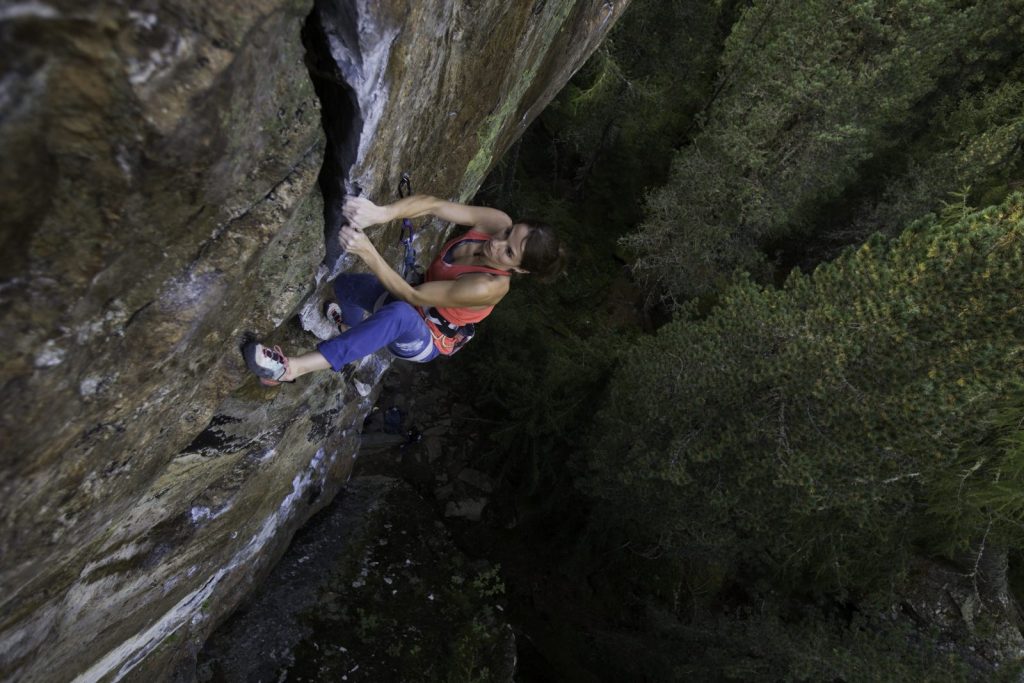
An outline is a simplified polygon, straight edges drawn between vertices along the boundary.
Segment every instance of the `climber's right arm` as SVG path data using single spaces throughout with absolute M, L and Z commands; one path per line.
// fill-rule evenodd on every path
M 427 195 L 414 195 L 386 205 L 377 205 L 364 197 L 348 197 L 343 208 L 343 213 L 353 227 L 362 228 L 399 219 L 433 215 L 445 221 L 470 227 L 486 233 L 492 234 L 513 224 L 511 218 L 502 211 L 488 207 L 474 206 L 450 202 Z

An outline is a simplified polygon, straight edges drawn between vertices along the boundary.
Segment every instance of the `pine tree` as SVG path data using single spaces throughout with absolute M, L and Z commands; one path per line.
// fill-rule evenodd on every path
M 866 590 L 897 578 L 922 538 L 944 547 L 964 547 L 977 540 L 979 515 L 1005 541 L 1023 542 L 1024 484 L 1019 452 L 993 436 L 992 412 L 1007 408 L 1006 397 L 1024 381 L 1024 196 L 1016 194 L 1001 205 L 976 213 L 955 212 L 922 220 L 891 242 L 878 237 L 807 276 L 794 272 L 782 290 L 762 288 L 747 280 L 725 291 L 718 306 L 704 321 L 678 319 L 635 347 L 616 372 L 594 445 L 588 489 L 666 548 L 717 559 L 731 566 L 747 562 L 798 578 L 815 577 L 823 587 Z M 982 458 L 984 472 L 965 477 L 965 464 Z M 967 524 L 947 523 L 950 516 L 967 518 Z
M 767 275 L 761 249 L 775 240 L 812 231 L 818 223 L 832 221 L 828 210 L 852 188 L 871 181 L 889 159 L 929 129 L 946 96 L 956 100 L 996 65 L 1019 60 L 1023 33 L 1021 0 L 1006 2 L 824 0 L 802 3 L 758 0 L 741 16 L 728 39 L 719 77 L 719 89 L 707 109 L 705 126 L 692 145 L 682 148 L 675 158 L 669 183 L 648 195 L 643 225 L 624 241 L 637 255 L 636 272 L 677 301 L 719 291 L 736 268 Z

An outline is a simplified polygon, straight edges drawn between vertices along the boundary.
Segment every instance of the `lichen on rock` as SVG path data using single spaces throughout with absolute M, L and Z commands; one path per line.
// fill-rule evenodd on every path
M 341 373 L 323 373 L 282 389 L 261 389 L 246 372 L 237 349 L 246 332 L 294 350 L 313 346 L 309 330 L 330 272 L 352 266 L 334 243 L 343 192 L 359 189 L 386 202 L 401 171 L 412 170 L 417 190 L 448 197 L 469 198 L 489 166 L 579 66 L 627 3 L 577 0 L 563 3 L 462 2 L 421 4 L 351 0 L 265 0 L 207 3 L 140 0 L 125 4 L 55 0 L 13 4 L 0 11 L 0 212 L 1 216 L 0 331 L 8 347 L 0 369 L 0 495 L 4 502 L 0 610 L 0 678 L 30 681 L 160 678 L 190 655 L 271 566 L 298 527 L 331 499 L 350 474 L 360 425 L 390 360 L 384 354 Z M 398 262 L 397 226 L 369 231 L 386 256 Z M 443 239 L 444 225 L 421 234 L 421 256 Z

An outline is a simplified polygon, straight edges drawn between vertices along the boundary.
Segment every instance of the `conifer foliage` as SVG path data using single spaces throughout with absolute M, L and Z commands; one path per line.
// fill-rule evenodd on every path
M 544 215 L 570 238 L 575 256 L 568 278 L 542 293 L 521 285 L 489 320 L 487 333 L 458 363 L 486 406 L 502 479 L 517 486 L 517 533 L 532 549 L 523 556 L 558 557 L 559 570 L 595 590 L 588 623 L 560 623 L 572 599 L 538 601 L 562 630 L 545 636 L 553 650 L 604 680 L 910 680 L 1011 679 L 1023 664 L 1012 623 L 1024 575 L 1024 277 L 1024 122 L 1024 0 L 719 0 L 635 0 L 611 39 L 535 124 L 493 181 L 503 205 L 522 215 Z M 938 566 L 974 584 L 974 605 L 988 601 L 998 634 L 989 649 L 981 618 L 963 613 L 970 635 L 938 619 L 892 608 L 916 594 L 937 592 L 928 572 Z M 630 283 L 618 265 L 624 257 L 639 282 Z M 640 315 L 640 300 L 668 302 Z
M 996 427 L 990 416 L 1014 407 L 1006 399 L 1024 383 L 1024 196 L 1017 194 L 998 206 L 974 213 L 954 212 L 920 221 L 890 244 L 878 237 L 807 276 L 795 273 L 781 290 L 765 289 L 746 280 L 726 291 L 718 308 L 702 321 L 678 319 L 635 347 L 616 373 L 594 446 L 588 489 L 611 502 L 666 547 L 733 562 L 753 561 L 795 578 L 815 577 L 825 588 L 869 590 L 897 576 L 915 545 L 925 537 L 946 547 L 967 546 L 981 536 L 977 524 L 928 526 L 936 515 L 986 521 L 990 539 L 1024 542 L 1024 485 L 1018 432 L 1005 427 L 1024 416 L 1016 413 Z M 981 462 L 971 473 L 965 463 Z
M 703 129 L 675 155 L 670 182 L 648 194 L 644 224 L 623 241 L 638 255 L 637 273 L 676 301 L 718 292 L 736 268 L 764 274 L 768 269 L 761 249 L 776 240 L 809 233 L 833 218 L 828 211 L 875 182 L 874 177 L 904 164 L 908 143 L 924 137 L 930 141 L 918 153 L 931 160 L 936 148 L 955 148 L 957 138 L 932 140 L 929 136 L 934 116 L 942 115 L 944 97 L 961 98 L 1020 59 L 1024 2 L 964 2 L 949 0 L 910 2 L 824 0 L 809 2 L 754 1 L 734 26 L 725 46 L 717 91 L 706 108 Z M 938 187 L 923 188 L 925 197 L 940 196 L 949 189 Z M 1008 144 L 992 158 L 1020 148 L 1012 134 Z

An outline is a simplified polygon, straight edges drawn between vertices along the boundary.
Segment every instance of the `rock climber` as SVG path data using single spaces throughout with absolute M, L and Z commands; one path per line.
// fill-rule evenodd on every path
M 387 347 L 397 358 L 423 363 L 442 355 L 451 355 L 472 337 L 474 324 L 485 318 L 510 289 L 513 273 L 551 280 L 563 271 L 566 258 L 565 249 L 548 225 L 536 222 L 515 222 L 501 210 L 455 203 L 424 195 L 411 195 L 388 205 L 378 205 L 363 197 L 349 197 L 342 208 L 349 225 L 342 227 L 339 237 L 342 248 L 360 258 L 372 273 L 340 275 L 332 284 L 339 303 L 328 302 L 324 313 L 340 333 L 318 345 L 316 351 L 289 357 L 279 348 L 252 342 L 242 348 L 249 369 L 268 387 L 293 380 L 312 371 L 328 369 L 339 371 L 348 363 Z M 430 215 L 471 229 L 445 244 L 427 270 L 423 284 L 412 286 L 384 260 L 362 229 L 373 225 Z

